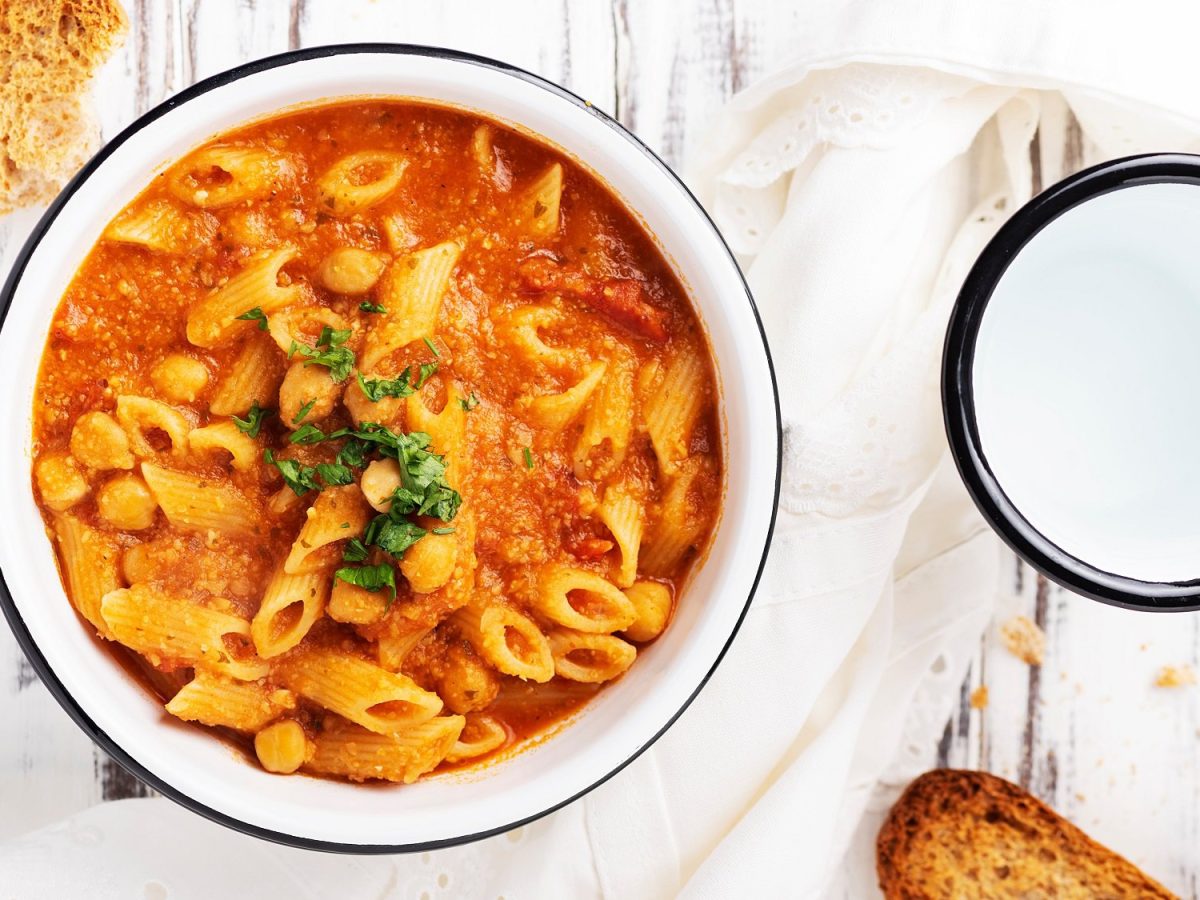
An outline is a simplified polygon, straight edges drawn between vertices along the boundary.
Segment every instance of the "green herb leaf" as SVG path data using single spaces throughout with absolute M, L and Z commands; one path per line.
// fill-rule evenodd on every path
M 264 450 L 263 458 L 266 463 L 275 466 L 279 471 L 288 487 L 298 496 L 302 496 L 310 490 L 321 490 L 320 484 L 316 480 L 317 471 L 312 467 L 306 466 L 293 459 L 277 459 L 272 450 L 269 448 Z
M 363 312 L 382 314 L 387 312 L 386 308 L 381 305 L 372 303 L 368 301 L 364 301 L 359 304 L 359 310 Z
M 354 538 L 349 541 L 343 550 L 343 560 L 349 562 L 362 562 L 368 557 L 368 549 L 359 538 Z
M 347 442 L 338 453 L 337 458 L 338 464 L 356 468 L 363 468 L 366 464 L 366 455 L 370 448 L 368 443 L 352 437 Z
M 268 319 L 261 307 L 255 307 L 236 317 L 237 320 L 257 321 L 259 330 L 265 332 L 268 328 Z
M 311 444 L 320 442 L 325 439 L 325 434 L 312 424 L 306 423 L 291 434 L 290 441 L 294 444 Z
M 330 378 L 337 383 L 341 383 L 348 378 L 355 365 L 355 356 L 350 348 L 343 346 L 352 333 L 349 329 L 341 330 L 333 330 L 328 326 L 324 326 L 314 347 L 310 347 L 293 341 L 288 354 L 289 359 L 297 352 L 308 358 L 304 366 L 321 365 L 330 369 Z
M 470 411 L 476 408 L 481 402 L 473 391 L 467 398 L 458 398 L 458 402 L 465 411 Z
M 353 483 L 353 474 L 350 469 L 343 465 L 339 464 L 320 463 L 315 468 L 317 473 L 325 482 L 329 486 L 344 486 Z
M 386 588 L 390 594 L 388 605 L 396 599 L 395 571 L 390 564 L 384 563 L 377 565 L 369 565 L 339 568 L 335 573 L 336 578 L 374 593 Z
M 450 534 L 455 532 L 455 527 L 443 527 L 441 528 L 434 528 L 431 533 L 437 535 L 443 535 Z
M 407 367 L 396 379 L 365 379 L 361 373 L 357 373 L 357 380 L 364 395 L 372 402 L 378 402 L 387 397 L 405 398 L 414 394 L 438 369 L 438 363 L 427 363 L 419 367 L 417 381 L 413 384 L 411 367 Z
M 297 424 L 301 423 L 315 405 L 317 398 L 313 398 L 302 406 L 292 420 L 292 424 Z
M 532 470 L 534 467 L 534 463 L 532 453 L 530 447 L 523 447 L 523 453 L 526 470 Z
M 364 379 L 361 373 L 357 374 L 358 383 L 364 395 L 372 402 L 378 402 L 386 397 L 394 397 L 401 398 L 410 396 L 416 391 L 410 382 L 410 369 L 406 368 L 397 379 Z
M 368 526 L 364 536 L 365 543 L 377 546 L 397 558 L 401 557 L 407 549 L 424 537 L 427 532 L 417 525 L 390 512 L 376 517 Z
M 255 400 L 248 411 L 245 420 L 236 416 L 231 417 L 237 429 L 252 438 L 258 438 L 264 419 L 273 411 L 260 407 Z
M 418 380 L 414 386 L 415 389 L 419 389 L 438 369 L 438 363 L 433 362 L 431 363 L 422 364 L 419 368 Z
M 435 345 L 429 337 L 426 337 L 422 339 L 435 358 L 439 358 L 440 354 Z

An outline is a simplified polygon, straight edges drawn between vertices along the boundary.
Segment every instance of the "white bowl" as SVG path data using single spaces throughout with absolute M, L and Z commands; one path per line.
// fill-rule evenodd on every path
M 623 127 L 568 92 L 535 76 L 494 61 L 438 49 L 391 45 L 347 45 L 299 51 L 248 64 L 198 83 L 146 114 L 105 147 L 62 192 L 29 238 L 0 296 L 6 316 L 0 329 L 0 353 L 8 386 L 0 395 L 0 419 L 16 432 L 4 447 L 0 500 L 8 521 L 0 536 L 0 602 L 19 641 L 48 688 L 79 725 L 116 760 L 150 786 L 208 818 L 252 835 L 301 847 L 359 853 L 422 850 L 477 839 L 523 824 L 570 802 L 616 773 L 660 736 L 697 694 L 732 641 L 757 583 L 773 526 L 779 479 L 780 428 L 773 372 L 759 318 L 735 261 L 703 209 L 667 167 Z M 475 110 L 539 133 L 596 172 L 640 215 L 687 286 L 707 328 L 719 369 L 726 438 L 727 484 L 723 515 L 706 561 L 692 578 L 671 628 L 631 668 L 554 736 L 508 759 L 471 773 L 435 777 L 410 786 L 364 787 L 319 778 L 271 776 L 201 729 L 171 723 L 160 707 L 88 634 L 66 599 L 32 493 L 30 427 L 36 373 L 54 310 L 77 267 L 106 224 L 159 171 L 203 141 L 238 124 L 300 103 L 365 95 L 421 98 Z

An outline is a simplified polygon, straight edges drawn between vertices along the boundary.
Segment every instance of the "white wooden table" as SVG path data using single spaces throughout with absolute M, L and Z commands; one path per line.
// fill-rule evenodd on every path
M 800 7 L 773 0 L 686 0 L 680 3 L 627 0 L 560 0 L 448 2 L 378 0 L 126 0 L 133 21 L 127 44 L 103 75 L 99 89 L 104 137 L 109 138 L 138 114 L 194 81 L 249 59 L 301 46 L 360 40 L 382 40 L 443 45 L 494 56 L 558 81 L 618 118 L 674 165 L 704 126 L 707 114 L 733 93 L 788 60 L 788 46 L 803 24 Z M 1039 621 L 1049 636 L 1045 665 L 1031 669 L 1003 650 L 994 627 L 976 651 L 960 704 L 937 747 L 924 748 L 933 764 L 985 768 L 1024 784 L 1101 840 L 1122 851 L 1184 897 L 1200 898 L 1200 688 L 1154 688 L 1155 673 L 1162 664 L 1200 664 L 1200 615 L 1157 617 L 1111 609 L 1059 591 L 1014 559 L 1007 567 L 997 622 L 1019 612 Z M 0 629 L 0 839 L 37 827 L 95 803 L 147 793 L 146 789 L 94 748 L 51 699 L 5 629 Z M 1036 178 L 1047 183 L 1088 161 L 1088 149 L 1075 127 L 1043 136 L 1034 149 Z M 25 212 L 0 223 L 0 247 L 10 260 L 36 217 Z M 989 686 L 990 705 L 972 710 L 969 695 L 981 683 Z

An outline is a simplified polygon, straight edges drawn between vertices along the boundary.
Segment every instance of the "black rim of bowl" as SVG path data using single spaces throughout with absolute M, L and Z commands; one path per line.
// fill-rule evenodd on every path
M 103 731 L 65 689 L 38 648 L 17 609 L 6 581 L 0 572 L 0 605 L 18 642 L 50 693 L 83 731 L 112 758 L 134 776 L 168 798 L 214 822 L 254 837 L 299 848 L 337 853 L 376 854 L 419 852 L 463 844 L 497 835 L 536 820 L 570 804 L 616 775 L 659 739 L 683 713 L 715 673 L 741 626 L 762 576 L 776 521 L 782 465 L 782 429 L 774 365 L 759 312 L 733 255 L 710 216 L 674 171 L 640 140 L 617 121 L 559 85 L 507 63 L 460 51 L 419 45 L 380 43 L 353 43 L 296 50 L 249 62 L 195 83 L 139 117 L 104 147 L 71 179 L 38 222 L 17 257 L 0 294 L 0 329 L 3 325 L 28 260 L 70 197 L 124 141 L 169 111 L 209 91 L 261 71 L 335 55 L 394 54 L 445 59 L 485 68 L 533 84 L 585 110 L 633 145 L 657 167 L 696 210 L 724 248 L 731 266 L 738 274 L 759 332 L 770 377 L 775 414 L 775 444 L 776 466 L 770 518 L 759 562 L 748 594 L 734 626 L 710 669 L 679 709 L 673 712 L 662 727 L 629 757 L 587 787 L 534 814 L 488 830 L 432 841 L 407 844 L 355 844 L 318 840 L 270 830 L 240 820 L 194 800 L 147 769 Z
M 1151 611 L 1186 611 L 1200 609 L 1200 579 L 1178 582 L 1150 582 L 1103 571 L 1060 548 L 1038 531 L 1009 500 L 989 467 L 977 427 L 973 392 L 972 375 L 977 336 L 990 298 L 1013 259 L 1039 231 L 1063 213 L 1095 197 L 1121 189 L 1160 183 L 1182 183 L 1200 186 L 1200 156 L 1174 153 L 1133 156 L 1097 165 L 1065 179 L 1032 199 L 1007 221 L 988 244 L 966 277 L 949 320 L 943 356 L 942 395 L 946 430 L 951 451 L 968 492 L 989 524 L 1018 555 L 1047 577 L 1070 590 L 1100 602 L 1129 609 Z

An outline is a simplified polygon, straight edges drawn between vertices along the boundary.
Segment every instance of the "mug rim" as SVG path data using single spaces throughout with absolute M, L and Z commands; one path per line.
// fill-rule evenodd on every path
M 1012 262 L 1030 241 L 1058 217 L 1086 202 L 1115 191 L 1154 184 L 1200 184 L 1200 155 L 1181 153 L 1146 153 L 1107 161 L 1071 175 L 1035 196 L 1017 211 L 988 242 L 964 280 L 949 319 L 944 345 L 941 380 L 944 423 L 951 454 L 970 496 L 987 522 L 1013 551 L 1043 575 L 1068 590 L 1109 605 L 1138 611 L 1177 612 L 1200 610 L 1200 578 L 1177 582 L 1144 580 L 1108 572 L 1061 548 L 1034 526 L 1009 499 L 990 466 L 981 443 L 976 416 L 973 375 L 977 339 L 989 301 Z
M 683 202 L 692 207 L 723 249 L 742 289 L 756 328 L 770 382 L 773 411 L 775 473 L 770 493 L 770 510 L 760 555 L 744 602 L 711 666 L 666 722 L 626 758 L 585 787 L 535 813 L 492 828 L 447 838 L 401 844 L 348 843 L 290 834 L 247 822 L 199 801 L 147 768 L 96 724 L 55 673 L 25 623 L 3 573 L 0 568 L 0 607 L 21 649 L 55 700 L 90 739 L 130 774 L 174 802 L 211 821 L 250 836 L 293 847 L 332 853 L 386 854 L 428 851 L 482 840 L 536 821 L 578 800 L 619 773 L 662 737 L 697 697 L 719 667 L 741 627 L 762 578 L 777 520 L 782 474 L 783 432 L 775 367 L 760 314 L 737 260 L 711 217 L 682 179 L 644 142 L 615 119 L 559 84 L 513 65 L 484 56 L 448 48 L 407 43 L 358 42 L 297 49 L 246 62 L 198 81 L 143 113 L 111 139 L 71 178 L 36 223 L 16 256 L 0 293 L 0 326 L 2 330 L 28 262 L 70 198 L 118 148 L 138 132 L 178 106 L 215 89 L 257 73 L 297 63 L 339 55 L 388 54 L 434 58 L 473 65 L 526 82 L 570 102 L 602 122 L 648 159 L 683 195 Z

